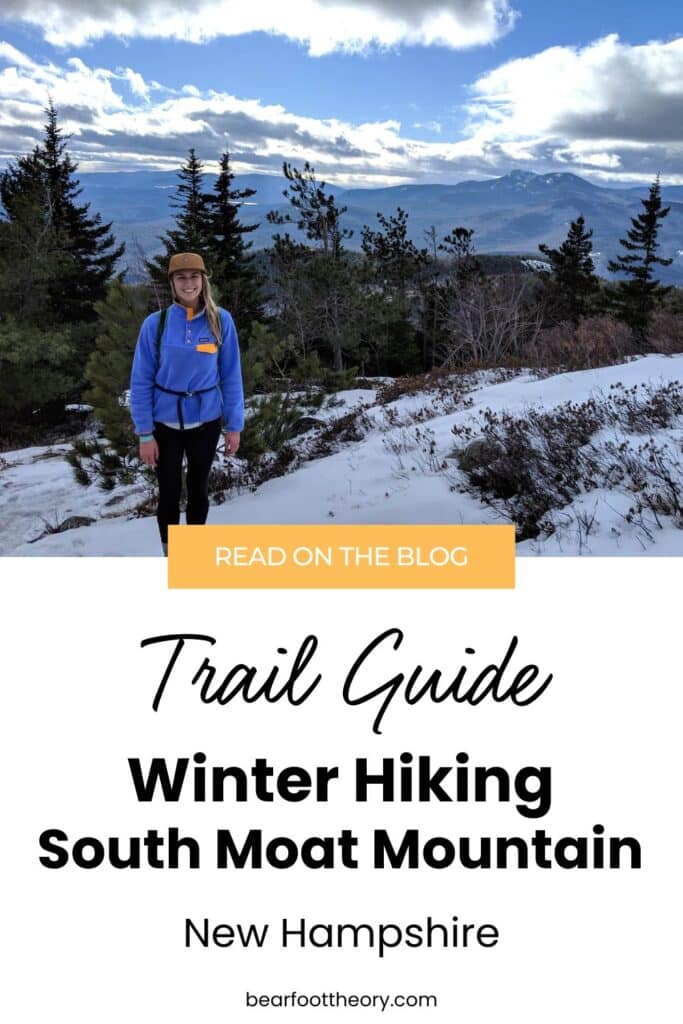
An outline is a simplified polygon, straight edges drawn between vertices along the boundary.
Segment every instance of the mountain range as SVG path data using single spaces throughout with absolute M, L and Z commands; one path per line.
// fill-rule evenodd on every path
M 632 217 L 643 210 L 640 200 L 647 196 L 647 186 L 624 188 L 597 186 L 571 173 L 538 174 L 516 169 L 502 177 L 481 181 L 464 181 L 454 185 L 418 184 L 379 188 L 346 189 L 328 186 L 339 206 L 346 206 L 343 225 L 353 231 L 348 247 L 359 248 L 362 225 L 377 226 L 376 214 L 392 215 L 400 205 L 408 213 L 409 235 L 418 246 L 425 246 L 425 232 L 434 226 L 440 239 L 459 225 L 473 229 L 477 252 L 538 256 L 538 244 L 558 245 L 565 237 L 571 221 L 582 214 L 593 233 L 594 259 L 598 273 L 608 277 L 607 262 L 617 254 Z M 108 221 L 113 221 L 116 236 L 127 243 L 129 263 L 135 253 L 148 256 L 160 250 L 158 237 L 173 223 L 169 201 L 178 180 L 174 172 L 137 171 L 126 173 L 85 173 L 80 176 L 84 199 Z M 270 245 L 272 228 L 265 219 L 269 210 L 290 208 L 282 195 L 287 183 L 284 177 L 261 174 L 237 175 L 234 187 L 256 189 L 256 194 L 243 206 L 241 221 L 260 225 L 250 237 L 256 250 Z M 661 268 L 660 279 L 683 285 L 683 186 L 663 186 L 662 195 L 671 212 L 662 224 L 660 255 L 675 259 L 671 267 Z M 213 184 L 213 177 L 206 175 L 207 189 Z

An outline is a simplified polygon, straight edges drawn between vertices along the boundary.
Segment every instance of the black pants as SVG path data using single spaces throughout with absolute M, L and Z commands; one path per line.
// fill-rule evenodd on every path
M 208 491 L 208 480 L 220 433 L 220 418 L 194 428 L 183 430 L 171 428 L 161 423 L 155 423 L 154 436 L 158 444 L 159 454 L 156 469 L 159 488 L 157 519 L 162 543 L 168 543 L 168 526 L 179 524 L 183 455 L 187 460 L 186 488 L 187 492 L 186 521 L 191 525 L 203 525 L 206 521 L 209 506 Z

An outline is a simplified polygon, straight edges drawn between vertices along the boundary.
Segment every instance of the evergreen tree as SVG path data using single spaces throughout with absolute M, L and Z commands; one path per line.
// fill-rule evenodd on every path
M 211 279 L 221 304 L 230 310 L 241 336 L 246 339 L 250 332 L 252 324 L 262 316 L 262 301 L 260 293 L 260 277 L 254 262 L 254 256 L 248 252 L 252 247 L 252 241 L 245 241 L 245 236 L 256 230 L 259 225 L 243 225 L 239 218 L 240 208 L 244 201 L 254 195 L 256 190 L 250 188 L 238 189 L 234 187 L 235 174 L 231 171 L 229 154 L 226 150 L 221 157 L 219 174 L 215 182 L 211 206 Z
M 589 312 L 590 302 L 599 287 L 599 281 L 594 272 L 592 253 L 592 230 L 586 230 L 584 217 L 580 216 L 570 224 L 567 237 L 558 249 L 552 249 L 544 244 L 539 244 L 539 249 L 549 260 L 552 270 L 550 301 L 553 317 L 557 322 L 568 320 L 575 324 Z
M 8 221 L 26 224 L 26 211 L 32 209 L 38 233 L 42 232 L 46 243 L 39 276 L 44 277 L 44 302 L 41 312 L 43 322 L 72 325 L 94 321 L 94 303 L 104 297 L 106 286 L 124 252 L 124 245 L 117 246 L 109 223 L 103 223 L 99 213 L 91 213 L 89 203 L 78 203 L 82 190 L 75 175 L 77 166 L 67 151 L 68 139 L 59 127 L 57 112 L 50 101 L 42 142 L 29 156 L 18 158 L 0 177 L 0 196 Z M 52 272 L 44 274 L 44 266 L 49 262 Z
M 159 239 L 165 251 L 147 263 L 147 268 L 153 283 L 166 289 L 168 281 L 167 274 L 168 263 L 171 255 L 180 252 L 195 252 L 203 256 L 207 265 L 210 259 L 212 241 L 211 232 L 211 212 L 212 196 L 203 190 L 204 184 L 203 164 L 196 156 L 195 150 L 191 147 L 187 160 L 177 173 L 179 181 L 171 198 L 171 208 L 177 211 L 174 218 L 176 226 Z M 170 293 L 166 293 L 162 305 L 170 298 Z
M 641 344 L 646 341 L 649 324 L 658 301 L 670 291 L 670 287 L 665 287 L 654 277 L 656 266 L 669 266 L 673 259 L 658 257 L 657 252 L 659 245 L 659 230 L 663 219 L 669 214 L 670 207 L 662 207 L 660 180 L 658 175 L 650 188 L 648 198 L 641 201 L 644 211 L 631 219 L 632 226 L 620 243 L 625 252 L 608 263 L 610 272 L 626 275 L 627 280 L 620 280 L 617 285 L 616 310 L 618 317 L 629 325 Z
M 63 413 L 64 397 L 73 385 L 73 379 L 67 369 L 73 356 L 73 345 L 68 328 L 50 328 L 37 335 L 36 328 L 6 316 L 0 322 L 0 429 L 3 436 L 8 437 L 18 424 L 41 424 L 60 417 Z M 52 409 L 59 398 L 58 416 L 53 415 Z
M 56 421 L 63 416 L 64 399 L 77 396 L 82 382 L 84 365 L 93 341 L 94 304 L 102 297 L 124 249 L 116 244 L 108 224 L 85 203 L 78 202 L 82 191 L 75 176 L 77 166 L 67 152 L 67 139 L 60 129 L 55 107 L 49 103 L 43 141 L 32 152 L 13 161 L 0 176 L 0 199 L 4 216 L 0 223 L 0 309 L 14 320 L 19 349 L 32 345 L 35 350 L 15 365 L 31 368 L 30 392 L 34 395 L 24 407 L 17 397 L 27 390 L 12 383 L 15 371 L 8 367 L 0 385 L 0 403 L 5 410 L 13 409 L 20 420 L 30 416 L 29 405 L 40 406 L 42 418 Z
M 94 304 L 105 296 L 107 284 L 114 274 L 116 265 L 124 253 L 124 244 L 117 245 L 111 230 L 111 222 L 103 223 L 99 213 L 91 213 L 89 203 L 81 204 L 77 201 L 83 192 L 75 175 L 78 166 L 70 157 L 67 150 L 68 137 L 64 136 L 58 124 L 56 111 L 51 101 L 46 111 L 48 117 L 43 144 L 39 149 L 39 156 L 44 165 L 47 192 L 57 235 L 69 257 L 69 273 L 57 280 L 57 286 L 51 297 L 53 309 L 62 323 L 91 322 L 95 317 Z
M 475 251 L 474 240 L 474 230 L 457 225 L 438 245 L 439 252 L 445 253 L 444 272 L 431 299 L 435 307 L 431 314 L 438 326 L 432 349 L 432 362 L 442 363 L 444 352 L 450 353 L 466 347 L 459 336 L 463 333 L 461 326 L 466 316 L 465 311 L 481 304 L 481 296 L 486 285 L 482 267 Z M 455 364 L 449 355 L 448 360 Z
M 149 312 L 150 291 L 146 285 L 127 285 L 116 279 L 108 287 L 105 299 L 95 304 L 98 318 L 95 346 L 88 360 L 85 373 L 90 388 L 85 397 L 93 406 L 106 438 L 121 455 L 135 451 L 135 438 L 129 409 L 123 398 L 129 386 L 131 366 L 140 325 Z
M 409 285 L 414 284 L 418 273 L 427 265 L 428 257 L 426 250 L 419 250 L 408 237 L 408 215 L 402 208 L 398 207 L 395 215 L 388 218 L 381 213 L 376 214 L 380 227 L 380 231 L 373 231 L 366 225 L 362 230 L 362 239 L 361 246 L 366 258 L 373 266 L 378 282 L 396 292 L 405 300 Z
M 386 218 L 381 212 L 376 214 L 380 229 L 376 231 L 365 225 L 362 231 L 362 246 L 372 287 L 368 295 L 368 325 L 371 329 L 367 333 L 368 349 L 375 357 L 376 372 L 392 374 L 415 372 L 422 367 L 422 336 L 418 334 L 413 321 L 419 319 L 418 307 L 423 293 L 417 287 L 429 261 L 426 249 L 419 250 L 408 237 L 408 214 L 399 206 L 395 215 Z
M 334 197 L 327 192 L 325 183 L 317 181 L 313 167 L 306 162 L 302 171 L 285 162 L 282 170 L 290 185 L 282 194 L 290 202 L 291 212 L 271 211 L 267 219 L 273 225 L 295 225 L 304 235 L 308 244 L 294 240 L 288 233 L 274 235 L 270 256 L 278 291 L 279 317 L 285 335 L 292 335 L 300 346 L 300 356 L 307 359 L 311 351 L 330 352 L 333 371 L 343 371 L 345 356 L 357 349 L 361 336 L 359 309 L 360 290 L 356 269 L 342 243 L 353 233 L 341 225 L 341 218 L 347 207 L 337 207 Z
M 354 232 L 341 226 L 341 217 L 347 211 L 347 207 L 338 208 L 333 195 L 326 191 L 326 183 L 317 181 L 314 168 L 306 161 L 302 172 L 285 161 L 283 165 L 283 173 L 291 186 L 283 191 L 283 195 L 289 202 L 294 212 L 285 214 L 274 212 L 268 215 L 269 222 L 276 224 L 294 224 L 316 248 L 320 248 L 325 255 L 334 258 L 340 257 L 343 251 L 343 241 L 351 237 Z
M 292 342 L 287 351 L 287 357 L 282 366 L 287 369 L 298 359 L 307 359 L 314 349 L 318 336 L 318 328 L 315 304 L 308 268 L 314 256 L 302 243 L 294 241 L 286 231 L 283 235 L 277 232 L 273 237 L 273 246 L 267 251 L 274 288 L 274 297 L 277 310 L 278 337 L 290 337 Z
M 440 251 L 445 252 L 450 263 L 450 272 L 451 284 L 458 288 L 464 287 L 469 281 L 481 277 L 483 273 L 481 265 L 475 254 L 474 241 L 474 230 L 458 226 L 451 233 L 444 237 L 443 241 L 438 247 Z
M 436 226 L 432 225 L 423 233 L 427 244 L 425 251 L 427 262 L 420 286 L 421 294 L 421 307 L 420 330 L 422 349 L 422 370 L 429 370 L 433 368 L 436 348 L 441 326 L 441 290 L 439 281 L 441 270 L 438 257 L 439 246 Z
M 0 198 L 5 216 L 0 222 L 0 309 L 25 324 L 49 323 L 50 293 L 67 269 L 69 258 L 58 238 L 48 194 L 45 184 L 42 163 L 36 153 L 20 158 L 0 175 Z

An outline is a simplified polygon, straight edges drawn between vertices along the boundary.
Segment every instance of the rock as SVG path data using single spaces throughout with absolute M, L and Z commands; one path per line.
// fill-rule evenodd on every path
M 291 436 L 295 437 L 305 433 L 315 428 L 324 426 L 324 421 L 310 416 L 302 416 L 294 423 L 291 429 Z
M 483 465 L 489 465 L 504 454 L 504 450 L 501 444 L 482 436 L 472 439 L 458 454 L 458 463 L 461 469 L 466 472 Z
M 58 533 L 77 528 L 90 525 L 96 522 L 95 519 L 85 516 L 76 516 L 78 515 L 69 517 L 63 521 L 51 532 Z

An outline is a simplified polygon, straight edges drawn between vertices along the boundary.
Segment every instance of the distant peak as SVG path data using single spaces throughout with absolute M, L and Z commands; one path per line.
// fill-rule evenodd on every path
M 525 187 L 532 184 L 537 185 L 573 185 L 590 186 L 590 184 L 576 174 L 569 172 L 554 172 L 540 173 L 515 168 L 495 181 Z

